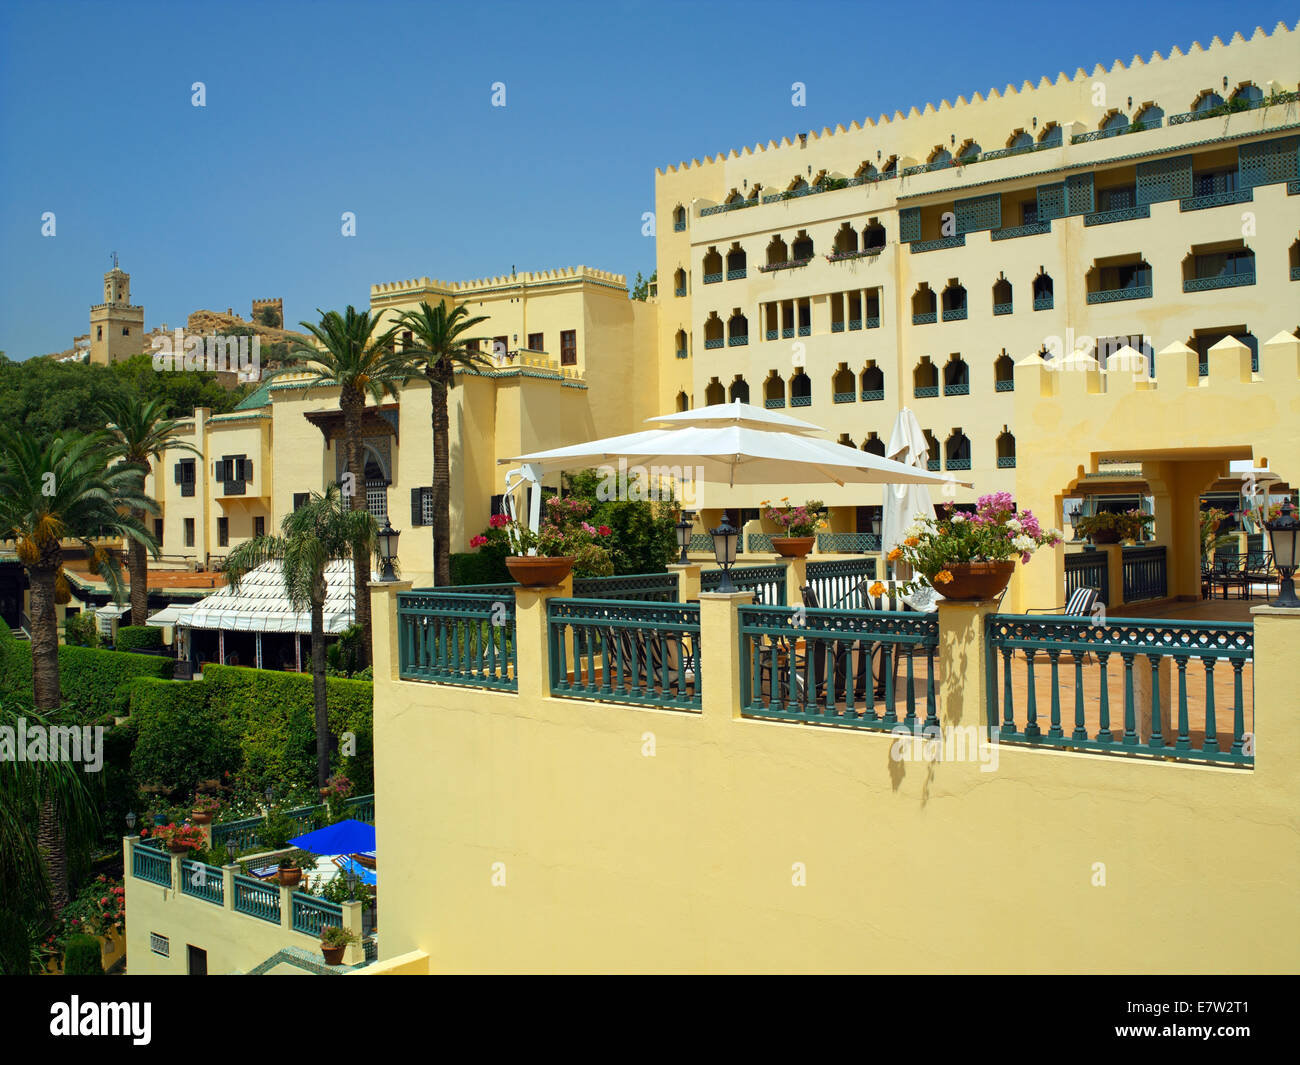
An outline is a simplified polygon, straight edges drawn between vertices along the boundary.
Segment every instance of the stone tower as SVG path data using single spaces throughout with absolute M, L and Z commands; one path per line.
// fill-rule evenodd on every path
M 283 304 L 282 298 L 252 299 L 251 320 L 254 324 L 261 324 L 259 316 L 262 310 L 269 307 L 274 311 L 278 320 L 276 328 L 285 328 Z
M 144 310 L 142 306 L 132 306 L 130 302 L 130 275 L 121 270 L 114 255 L 114 268 L 104 275 L 104 302 L 92 306 L 90 313 L 90 363 L 107 365 L 144 351 Z

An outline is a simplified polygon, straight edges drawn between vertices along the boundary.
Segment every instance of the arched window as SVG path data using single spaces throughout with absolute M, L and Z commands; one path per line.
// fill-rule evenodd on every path
M 687 214 L 684 206 L 678 205 L 673 212 L 674 231 L 680 232 L 686 230 L 686 224 Z
M 1035 277 L 1033 284 L 1034 307 L 1035 311 L 1052 309 L 1054 301 L 1054 295 L 1052 278 L 1044 272 Z
M 868 436 L 864 441 L 861 448 L 863 451 L 883 458 L 885 455 L 885 442 L 879 438 L 875 432 L 870 432 Z
M 777 371 L 771 371 L 763 386 L 764 396 L 764 404 L 767 409 L 785 407 L 785 382 Z
M 959 428 L 953 430 L 945 443 L 945 469 L 950 470 L 969 470 L 971 466 L 971 448 L 970 441 Z
M 780 235 L 775 235 L 766 249 L 766 262 L 768 266 L 783 264 L 789 261 L 789 257 L 787 245 Z
M 1158 105 L 1153 103 L 1144 105 L 1134 116 L 1134 124 L 1141 129 L 1157 128 L 1163 124 L 1164 110 Z
M 705 396 L 707 405 L 715 405 L 725 403 L 725 389 L 716 377 L 711 379 L 706 388 Z
M 801 370 L 793 375 L 790 382 L 791 407 L 805 407 L 811 405 L 812 391 L 810 377 Z
M 705 350 L 724 347 L 723 324 L 716 312 L 712 312 L 704 324 Z
M 727 269 L 727 280 L 743 279 L 747 272 L 747 258 L 746 253 L 736 242 L 727 253 L 726 265 Z
M 1205 90 L 1196 98 L 1191 109 L 1193 114 L 1204 114 L 1222 106 L 1224 102 L 1222 97 L 1216 92 L 1212 90 Z
M 938 371 L 928 357 L 923 357 L 914 369 L 913 375 L 914 381 L 914 398 L 931 398 L 938 395 Z
M 930 429 L 924 429 L 923 434 L 926 442 L 927 458 L 927 469 L 935 471 L 941 469 L 940 453 L 941 455 L 940 444 Z
M 814 254 L 814 243 L 811 237 L 805 231 L 801 230 L 792 245 L 792 256 L 795 261 L 810 260 Z
M 738 401 L 748 403 L 750 396 L 750 389 L 743 377 L 738 375 L 731 384 L 730 389 L 730 399 L 734 402 Z
M 1013 313 L 1013 291 L 1011 283 L 1004 277 L 994 283 L 992 290 L 993 312 L 995 316 Z
M 944 396 L 969 395 L 969 367 L 959 355 L 953 355 L 944 367 Z
M 951 280 L 942 294 L 943 321 L 964 320 L 967 316 L 967 310 L 966 289 L 957 280 Z
M 1099 127 L 1103 134 L 1111 136 L 1124 132 L 1129 127 L 1129 119 L 1122 112 L 1116 111 L 1108 115 L 1101 123 Z
M 913 325 L 927 324 L 935 322 L 937 313 L 937 300 L 935 294 L 929 287 L 927 283 L 921 283 L 912 298 Z
M 723 262 L 722 257 L 715 247 L 710 247 L 704 256 L 702 264 L 703 281 L 706 285 L 723 281 Z
M 1026 151 L 1033 148 L 1035 142 L 1032 136 L 1023 130 L 1017 130 L 1008 141 L 1007 146 L 1008 149 L 1015 152 Z
M 953 156 L 947 149 L 938 145 L 927 160 L 928 169 L 935 170 L 953 165 Z
M 885 386 L 883 372 L 874 361 L 869 361 L 860 376 L 861 392 L 861 397 L 863 401 L 883 400 Z
M 858 251 L 858 235 L 849 222 L 844 222 L 836 232 L 834 240 L 834 251 L 839 254 L 853 253 Z
M 999 392 L 1014 391 L 1014 361 L 1004 350 L 995 361 L 994 367 L 995 375 L 995 390 Z
M 1253 105 L 1263 100 L 1264 95 L 1261 89 L 1252 83 L 1247 82 L 1238 87 L 1232 94 L 1229 100 L 1230 104 L 1239 104 Z
M 687 394 L 683 391 L 679 391 L 676 398 L 676 410 L 679 412 L 685 411 L 689 409 L 689 400 Z
M 896 155 L 889 158 L 881 169 L 881 175 L 885 178 L 891 178 L 896 176 L 898 171 L 898 158 Z
M 1060 147 L 1063 143 L 1063 130 L 1056 122 L 1049 122 L 1044 127 L 1043 131 L 1039 134 L 1038 143 L 1040 148 Z
M 674 274 L 674 293 L 676 297 L 683 297 L 687 294 L 686 289 L 686 273 L 684 269 L 678 268 Z
M 977 161 L 982 153 L 982 148 L 980 144 L 973 139 L 967 139 L 957 151 L 956 156 L 956 160 L 959 165 L 965 165 Z
M 744 198 L 740 191 L 733 188 L 725 201 L 726 204 L 731 205 L 741 204 L 744 202 Z
M 864 161 L 855 172 L 855 178 L 868 181 L 872 180 L 878 177 L 879 173 L 876 167 L 868 161 Z
M 675 353 L 677 358 L 684 359 L 688 357 L 688 341 L 686 331 L 678 329 L 675 338 Z
M 862 246 L 864 250 L 872 250 L 884 247 L 886 242 L 886 229 L 877 219 L 871 219 L 864 229 Z
M 735 309 L 728 322 L 728 346 L 742 346 L 748 344 L 748 321 L 746 316 L 741 313 L 739 309 Z
M 996 445 L 997 464 L 998 468 L 1014 468 L 1016 464 L 1016 453 L 1015 438 L 1004 424 L 1003 430 L 997 438 Z
M 837 404 L 856 402 L 855 375 L 848 369 L 846 364 L 842 363 L 832 376 L 832 386 L 833 402 Z

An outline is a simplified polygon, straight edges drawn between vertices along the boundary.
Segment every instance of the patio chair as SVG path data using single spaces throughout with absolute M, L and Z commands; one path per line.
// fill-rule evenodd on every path
M 1074 589 L 1064 606 L 1049 608 L 1027 608 L 1024 612 L 1028 614 L 1048 614 L 1067 617 L 1090 617 L 1096 604 L 1100 599 L 1100 589 L 1088 586 L 1079 586 Z M 1091 662 L 1091 653 L 1084 651 L 1081 656 L 1085 662 Z M 1064 654 L 1073 656 L 1073 652 L 1065 651 Z
M 646 653 L 639 634 L 633 630 L 609 626 L 601 630 L 606 681 L 612 688 L 618 683 L 620 690 L 627 687 L 638 688 L 646 684 Z
M 1263 583 L 1265 590 L 1265 599 L 1269 597 L 1271 583 L 1280 583 L 1280 578 L 1273 566 L 1272 551 L 1253 551 L 1246 554 L 1244 558 L 1244 587 L 1247 598 L 1252 598 L 1254 585 Z
M 829 643 L 832 649 L 835 691 L 842 694 L 847 690 L 848 675 L 852 666 L 852 654 L 854 650 L 862 651 L 863 645 L 870 642 L 862 639 L 837 639 L 826 637 L 805 637 L 804 668 L 806 672 L 807 654 L 814 653 L 813 670 L 815 689 L 815 697 L 819 702 L 825 698 L 826 668 L 825 644 Z M 854 697 L 860 700 L 865 698 L 867 671 L 867 655 L 859 652 L 858 665 L 854 679 Z M 805 585 L 800 590 L 804 606 L 810 609 L 819 609 L 821 605 L 815 589 Z M 863 584 L 859 584 L 844 594 L 832 608 L 854 597 L 854 593 L 861 589 L 862 595 L 866 594 Z M 883 646 L 878 643 L 871 654 L 878 656 Z M 797 683 L 802 686 L 804 671 Z
M 1247 557 L 1234 552 L 1220 557 L 1217 553 L 1214 562 L 1214 585 L 1223 589 L 1223 598 L 1227 600 L 1229 588 L 1236 586 L 1239 590 L 1239 598 L 1246 598 L 1248 590 Z
M 644 651 L 641 661 L 650 663 L 651 674 L 648 687 L 653 688 L 657 684 L 664 685 L 665 669 L 667 674 L 666 689 L 680 697 L 686 694 L 686 685 L 695 685 L 695 671 L 694 652 L 684 636 L 680 642 L 671 634 L 654 631 L 638 635 Z

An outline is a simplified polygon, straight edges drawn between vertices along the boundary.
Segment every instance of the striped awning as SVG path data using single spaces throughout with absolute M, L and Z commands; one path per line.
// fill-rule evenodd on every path
M 245 575 L 237 592 L 228 586 L 185 609 L 186 615 L 175 623 L 181 628 L 235 631 L 293 633 L 311 633 L 310 609 L 296 610 L 288 598 L 283 585 L 280 563 L 276 561 L 265 564 Z M 354 623 L 353 567 L 351 562 L 344 560 L 329 563 L 326 568 L 327 589 L 324 610 L 324 631 L 328 634 L 339 634 Z

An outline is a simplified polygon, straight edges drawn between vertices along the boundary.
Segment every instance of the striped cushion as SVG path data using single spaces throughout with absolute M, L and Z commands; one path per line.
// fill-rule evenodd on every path
M 1070 596 L 1062 614 L 1069 616 L 1081 616 L 1086 615 L 1090 612 L 1097 597 L 1097 590 L 1086 586 L 1076 588 Z

